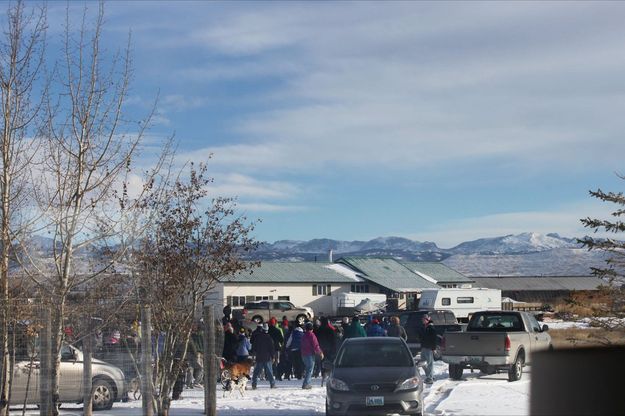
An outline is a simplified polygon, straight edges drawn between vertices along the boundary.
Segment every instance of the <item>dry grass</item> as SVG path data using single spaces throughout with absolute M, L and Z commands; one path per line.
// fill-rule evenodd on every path
M 555 349 L 566 348 L 580 348 L 594 346 L 621 345 L 625 345 L 625 330 L 618 330 L 610 331 L 600 328 L 568 328 L 566 329 L 550 329 L 549 332 Z

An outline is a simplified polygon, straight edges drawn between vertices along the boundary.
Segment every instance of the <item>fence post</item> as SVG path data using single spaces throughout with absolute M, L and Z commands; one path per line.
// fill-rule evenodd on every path
M 51 312 L 48 306 L 42 308 L 42 324 L 40 348 L 40 396 L 40 416 L 49 416 L 52 412 L 52 392 L 50 391 L 51 383 L 51 370 L 52 360 L 51 343 L 52 337 L 51 324 Z
M 153 390 L 152 387 L 152 348 L 151 315 L 151 308 L 143 304 L 141 306 L 141 372 L 140 377 L 142 397 L 142 416 L 153 416 L 154 412 Z
M 83 351 L 83 383 L 84 388 L 83 393 L 83 416 L 92 416 L 92 396 L 91 392 L 92 388 L 92 359 L 93 331 L 91 318 L 88 314 L 84 319 L 85 334 L 82 341 Z
M 215 333 L 214 305 L 208 305 L 204 307 L 203 315 L 204 325 L 204 360 L 205 376 L 204 380 L 205 400 L 205 414 L 208 416 L 216 416 L 216 384 L 217 376 L 216 372 Z

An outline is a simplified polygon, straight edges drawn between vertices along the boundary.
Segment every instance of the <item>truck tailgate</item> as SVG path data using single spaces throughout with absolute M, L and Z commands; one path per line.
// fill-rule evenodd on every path
M 470 356 L 502 356 L 507 355 L 505 348 L 505 343 L 506 333 L 480 332 L 447 332 L 445 335 L 445 349 L 442 354 L 453 356 L 457 355 Z

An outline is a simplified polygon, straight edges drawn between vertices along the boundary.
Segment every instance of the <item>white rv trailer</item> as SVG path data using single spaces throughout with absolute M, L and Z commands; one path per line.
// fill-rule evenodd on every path
M 440 289 L 424 289 L 421 294 L 419 305 L 419 310 L 436 310 L 441 309 L 453 311 L 458 320 L 466 321 L 471 314 L 477 311 L 484 310 L 499 310 L 502 308 L 501 297 L 501 292 L 499 289 L 477 288 L 442 288 Z

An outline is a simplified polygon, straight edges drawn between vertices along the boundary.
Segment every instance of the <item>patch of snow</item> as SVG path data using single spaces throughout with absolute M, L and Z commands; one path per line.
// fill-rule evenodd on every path
M 437 280 L 426 274 L 416 270 L 411 270 L 421 277 L 428 281 L 432 283 L 437 284 Z
M 344 265 L 336 263 L 332 263 L 334 264 L 329 264 L 323 267 L 333 270 L 338 273 L 353 280 L 357 282 L 363 282 L 366 280 L 361 277 L 356 272 Z

